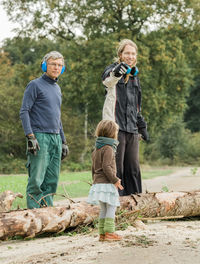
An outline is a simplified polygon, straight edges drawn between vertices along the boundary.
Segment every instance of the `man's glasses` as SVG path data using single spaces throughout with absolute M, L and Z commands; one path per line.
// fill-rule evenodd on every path
M 53 67 L 57 67 L 56 66 L 60 68 L 64 66 L 61 64 L 51 63 L 46 64 L 49 65 Z

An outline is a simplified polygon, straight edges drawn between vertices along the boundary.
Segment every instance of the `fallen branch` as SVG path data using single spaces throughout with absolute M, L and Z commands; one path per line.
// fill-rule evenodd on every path
M 23 195 L 20 193 L 12 193 L 14 192 L 7 190 L 9 191 L 6 191 L 0 194 L 0 212 L 2 212 L 9 211 L 12 206 L 13 201 L 18 197 L 21 198 L 23 198 Z
M 139 218 L 141 221 L 156 220 L 165 220 L 176 219 L 180 219 L 185 217 L 182 215 L 180 216 L 171 216 L 159 217 L 149 218 L 151 217 L 147 218 L 143 217 Z

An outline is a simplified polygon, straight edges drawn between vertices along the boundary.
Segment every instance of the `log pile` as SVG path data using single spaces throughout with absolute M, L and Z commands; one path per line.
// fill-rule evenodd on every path
M 4 206 L 12 203 L 3 202 L 3 198 L 9 200 L 5 193 L 0 195 L 0 239 L 2 240 L 19 235 L 25 237 L 34 237 L 39 234 L 52 232 L 61 232 L 71 227 L 75 227 L 79 225 L 84 225 L 92 223 L 98 217 L 99 207 L 90 205 L 85 202 L 72 203 L 67 206 L 57 207 L 47 207 L 36 209 L 28 209 L 24 210 L 8 211 L 10 208 Z M 196 191 L 192 192 L 149 193 L 120 197 L 120 210 L 126 212 L 139 212 L 139 216 L 143 218 L 168 218 L 172 217 L 177 218 L 177 217 L 200 216 L 200 191 Z M 13 201 L 13 197 L 20 197 L 19 194 L 15 194 L 7 193 L 11 200 Z

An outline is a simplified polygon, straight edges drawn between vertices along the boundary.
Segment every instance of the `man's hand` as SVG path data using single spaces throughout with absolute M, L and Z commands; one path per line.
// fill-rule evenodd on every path
M 32 154 L 36 155 L 38 150 L 40 150 L 40 148 L 37 140 L 35 136 L 33 135 L 28 135 L 27 138 L 27 152 Z
M 116 77 L 120 77 L 125 74 L 126 74 L 127 70 L 129 67 L 128 65 L 123 62 L 122 62 L 116 66 L 115 67 L 113 70 L 114 76 Z
M 63 143 L 62 146 L 62 153 L 61 160 L 62 160 L 67 157 L 69 153 L 69 149 L 66 143 Z

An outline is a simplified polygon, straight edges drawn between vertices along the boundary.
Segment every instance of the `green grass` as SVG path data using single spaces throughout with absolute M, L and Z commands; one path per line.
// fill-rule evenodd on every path
M 78 197 L 82 197 L 87 196 L 90 188 L 90 184 L 88 182 L 92 183 L 92 176 L 90 171 L 88 172 L 65 172 L 61 173 L 59 182 L 58 187 L 57 193 L 60 194 L 65 194 L 64 188 L 65 189 L 67 193 L 71 198 Z M 63 198 L 60 197 L 59 196 L 55 197 L 55 200 L 59 200 Z
M 66 192 L 71 198 L 78 197 L 83 197 L 87 196 L 90 188 L 89 182 L 91 182 L 91 171 L 81 172 L 67 172 L 65 171 L 61 172 L 57 192 L 58 195 L 54 196 L 54 200 L 60 200 L 65 198 L 59 195 L 66 195 Z M 23 199 L 17 198 L 16 199 L 13 204 L 12 209 L 16 209 L 19 205 L 19 208 L 26 208 L 26 188 L 28 176 L 24 174 L 18 175 L 1 175 L 0 178 L 1 183 L 0 186 L 0 193 L 6 190 L 10 190 L 16 193 L 19 192 L 25 197 Z M 153 178 L 159 176 L 164 176 L 173 173 L 173 168 L 162 169 L 160 168 L 153 168 L 151 169 L 142 169 L 142 179 L 148 179 Z
M 26 201 L 25 196 L 27 180 L 28 176 L 24 175 L 7 175 L 5 176 L 0 176 L 0 182 L 1 180 L 0 189 L 0 193 L 6 191 L 6 190 L 10 190 L 16 193 L 18 192 L 22 194 L 24 197 L 23 199 L 17 198 L 16 199 L 13 203 L 12 209 L 16 209 L 18 206 L 18 204 L 20 208 L 25 208 L 26 204 Z

